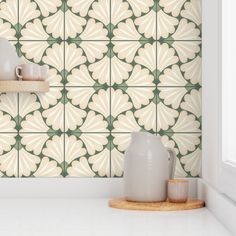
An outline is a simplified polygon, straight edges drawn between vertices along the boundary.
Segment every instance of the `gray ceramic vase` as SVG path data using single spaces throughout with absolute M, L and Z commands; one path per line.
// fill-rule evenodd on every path
M 159 136 L 156 136 L 149 133 L 141 132 L 135 132 L 131 134 L 131 142 L 128 148 L 125 153 L 124 168 L 124 173 L 125 195 L 126 200 L 132 201 L 145 202 L 156 202 L 165 201 L 167 198 L 167 181 L 174 177 L 175 166 L 176 160 L 176 156 L 174 150 L 164 147 Z

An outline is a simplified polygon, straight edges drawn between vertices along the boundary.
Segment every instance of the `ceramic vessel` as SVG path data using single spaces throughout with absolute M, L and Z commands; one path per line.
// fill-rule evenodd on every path
M 167 181 L 174 177 L 175 165 L 176 156 L 174 150 L 166 148 L 162 143 L 160 137 L 148 133 L 142 132 L 135 132 L 131 134 L 131 142 L 128 148 L 125 153 L 124 168 L 124 173 L 125 195 L 126 200 L 132 201 L 147 202 L 156 202 L 165 201 L 167 198 Z
M 0 80 L 17 80 L 17 77 L 15 71 L 16 66 L 17 66 L 22 63 L 21 62 L 20 59 L 17 54 L 15 48 L 4 38 L 0 38 Z
M 19 80 L 23 80 L 34 81 L 46 80 L 47 76 L 47 67 L 45 66 L 41 66 L 37 64 L 32 63 L 30 64 L 24 64 L 17 66 L 15 70 L 16 70 L 16 74 Z
M 175 179 L 173 180 L 169 180 L 168 183 L 168 199 L 170 202 L 177 203 L 185 203 L 187 201 L 188 197 L 188 181 L 186 180 L 179 179 Z

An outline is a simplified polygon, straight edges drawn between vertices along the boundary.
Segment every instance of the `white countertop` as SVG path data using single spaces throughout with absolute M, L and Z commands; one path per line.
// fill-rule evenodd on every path
M 195 210 L 179 212 L 160 212 L 128 211 L 108 208 L 108 199 L 0 199 L 0 235 L 9 236 L 101 236 L 178 236 L 229 236 L 231 235 L 211 213 L 206 208 Z

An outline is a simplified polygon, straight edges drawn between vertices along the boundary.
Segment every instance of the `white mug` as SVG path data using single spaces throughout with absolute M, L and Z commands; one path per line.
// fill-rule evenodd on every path
M 30 81 L 37 80 L 45 80 L 47 76 L 47 69 L 45 66 L 41 66 L 36 64 L 23 64 L 16 67 L 16 74 L 19 80 L 26 80 Z

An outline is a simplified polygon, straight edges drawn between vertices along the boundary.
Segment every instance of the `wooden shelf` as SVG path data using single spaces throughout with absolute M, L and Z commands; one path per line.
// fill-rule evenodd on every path
M 49 83 L 45 81 L 0 81 L 0 92 L 48 92 L 49 90 Z
M 204 201 L 195 199 L 190 199 L 185 203 L 172 203 L 167 201 L 163 202 L 153 202 L 149 203 L 141 202 L 136 202 L 126 201 L 125 199 L 119 198 L 121 199 L 114 199 L 109 201 L 109 206 L 112 208 L 122 209 L 129 210 L 133 210 L 152 211 L 179 211 L 196 209 L 204 207 L 205 204 Z

